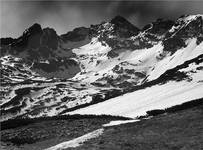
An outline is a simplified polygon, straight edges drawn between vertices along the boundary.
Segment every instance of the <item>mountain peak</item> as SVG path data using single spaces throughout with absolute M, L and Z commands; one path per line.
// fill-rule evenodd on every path
M 199 19 L 203 19 L 203 15 L 199 14 L 195 15 L 183 15 L 178 18 L 178 21 L 182 21 L 187 23 L 188 22 Z
M 202 31 L 203 23 L 203 15 L 182 15 L 176 20 L 174 25 L 169 31 L 166 36 L 166 37 L 170 37 L 172 35 L 176 35 L 176 37 L 183 38 L 188 38 L 201 37 L 203 34 L 203 29 Z
M 123 17 L 119 15 L 115 16 L 111 21 L 111 23 L 115 24 L 119 23 L 128 22 L 130 21 L 126 21 L 128 20 Z
M 171 20 L 168 20 L 160 18 L 158 19 L 154 22 L 152 22 L 152 23 L 145 26 L 144 26 L 142 30 L 144 31 L 144 30 L 148 32 L 149 33 L 155 34 L 162 35 L 168 31 L 175 23 L 175 22 Z
M 26 29 L 23 33 L 23 35 L 28 34 L 32 34 L 41 33 L 42 31 L 41 25 L 37 23 L 34 23 L 33 25 Z
M 139 29 L 131 23 L 126 19 L 124 17 L 117 15 L 119 16 L 114 17 L 110 22 L 110 23 L 115 25 L 115 29 L 123 33 L 120 34 L 120 36 L 129 37 L 135 35 L 137 35 L 140 30 L 141 29 Z
M 30 47 L 34 48 L 38 47 L 40 44 L 40 38 L 43 32 L 43 31 L 40 24 L 36 23 L 34 23 L 34 24 L 25 30 L 22 35 L 15 40 L 15 42 L 14 42 L 9 46 L 14 47 L 14 49 L 20 52 L 27 48 L 27 47 L 32 48 Z

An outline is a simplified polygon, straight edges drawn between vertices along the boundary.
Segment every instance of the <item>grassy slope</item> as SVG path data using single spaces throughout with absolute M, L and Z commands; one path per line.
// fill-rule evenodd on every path
M 112 127 L 108 127 L 100 137 L 91 140 L 87 142 L 82 146 L 73 150 L 104 150 L 102 149 L 109 150 L 153 150 L 199 150 L 203 149 L 203 105 L 201 105 L 196 107 L 184 110 L 169 114 L 165 114 L 157 116 L 149 120 L 143 120 L 139 122 L 131 123 Z
M 106 115 L 101 116 L 87 115 L 75 115 L 71 116 L 67 116 L 51 117 L 32 119 L 17 119 L 6 121 L 2 123 L 1 140 L 0 149 L 14 150 L 40 150 L 49 147 L 53 146 L 64 141 L 71 140 L 78 137 L 97 129 L 103 126 L 101 125 L 107 123 L 113 120 L 122 120 L 128 119 L 123 117 L 105 116 Z
M 167 109 L 168 114 L 162 114 L 154 117 L 148 120 L 142 120 L 139 122 L 131 123 L 118 126 L 106 127 L 103 134 L 99 137 L 86 142 L 85 144 L 80 147 L 74 148 L 72 149 L 81 150 L 98 150 L 102 149 L 109 150 L 129 150 L 133 149 L 144 150 L 158 149 L 163 150 L 194 150 L 198 150 L 203 149 L 203 105 L 201 99 L 200 99 Z M 112 120 L 128 119 L 124 118 L 109 116 L 81 116 L 75 115 L 77 116 L 69 116 L 42 118 L 27 120 L 13 120 L 2 123 L 4 130 L 1 131 L 1 146 L 3 145 L 5 149 L 12 150 L 38 150 L 50 147 L 65 141 L 71 140 L 75 138 L 83 135 L 101 127 L 102 125 Z M 18 146 L 13 144 L 21 144 Z M 10 142 L 14 143 L 9 145 Z

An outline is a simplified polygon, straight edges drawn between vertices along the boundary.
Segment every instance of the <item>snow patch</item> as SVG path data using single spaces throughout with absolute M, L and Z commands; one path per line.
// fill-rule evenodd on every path
M 73 147 L 77 147 L 81 145 L 85 142 L 93 138 L 95 138 L 99 136 L 103 133 L 104 129 L 103 128 L 99 128 L 101 129 L 98 129 L 94 131 L 89 133 L 82 136 L 69 141 L 63 142 L 55 146 L 45 149 L 46 150 L 61 150 Z
M 102 45 L 102 43 L 98 41 L 98 38 L 93 38 L 91 42 L 79 48 L 73 49 L 72 51 L 78 55 L 89 55 L 102 54 L 106 53 L 112 49 L 107 45 L 106 46 Z
M 106 124 L 103 125 L 103 127 L 115 126 L 118 125 L 130 123 L 141 121 L 137 119 L 135 120 L 121 120 L 111 121 L 110 123 Z

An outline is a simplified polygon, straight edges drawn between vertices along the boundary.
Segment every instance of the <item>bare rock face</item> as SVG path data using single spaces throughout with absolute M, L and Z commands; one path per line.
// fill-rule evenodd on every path
M 5 46 L 10 44 L 16 41 L 17 40 L 10 37 L 6 38 L 1 38 L 0 40 L 1 46 Z
M 190 39 L 191 38 L 198 38 L 197 43 L 201 43 L 200 42 L 203 36 L 203 20 L 202 16 L 199 15 L 195 16 L 191 16 L 185 15 L 178 18 L 178 19 L 175 23 L 172 29 L 167 32 L 165 37 L 163 41 L 164 49 L 173 53 L 177 50 L 186 46 L 186 40 Z
M 50 28 L 45 28 L 44 30 L 43 28 L 43 33 L 41 39 L 41 45 L 44 46 L 45 46 L 54 50 L 57 49 L 59 41 L 58 35 L 57 34 L 55 30 Z
M 45 77 L 55 77 L 68 78 L 72 77 L 77 73 L 80 71 L 79 65 L 78 65 L 77 61 L 73 60 L 72 58 L 74 55 L 70 50 L 61 48 L 60 46 L 63 41 L 62 41 L 60 36 L 58 36 L 55 30 L 51 28 L 46 28 L 42 29 L 40 25 L 36 23 L 30 27 L 23 32 L 22 36 L 16 39 L 8 38 L 1 39 L 2 43 L 1 48 L 3 50 L 4 54 L 11 54 L 21 58 L 26 65 L 30 66 L 32 70 L 41 75 Z
M 89 37 L 90 33 L 90 29 L 85 27 L 78 27 L 80 28 L 76 28 L 72 31 L 68 32 L 65 34 L 63 34 L 60 36 L 64 42 L 70 41 L 75 42 L 85 40 L 85 38 Z
M 142 30 L 152 34 L 156 34 L 160 36 L 165 34 L 170 28 L 171 30 L 171 28 L 174 24 L 175 22 L 171 20 L 158 19 L 154 22 L 152 22 L 152 23 L 145 26 L 144 27 Z
M 17 42 L 15 42 L 10 45 L 12 50 L 13 49 L 17 51 L 17 52 L 21 52 L 27 48 L 36 48 L 40 46 L 40 38 L 42 34 L 42 29 L 40 25 L 36 23 L 34 24 L 29 28 L 25 30 L 22 36 L 20 36 L 17 40 Z
M 115 27 L 114 34 L 122 38 L 123 37 L 127 38 L 128 37 L 132 37 L 130 36 L 137 35 L 139 33 L 140 29 L 139 29 L 135 26 L 133 25 L 128 21 L 124 18 L 120 16 L 117 16 L 110 21 L 113 25 L 114 24 Z

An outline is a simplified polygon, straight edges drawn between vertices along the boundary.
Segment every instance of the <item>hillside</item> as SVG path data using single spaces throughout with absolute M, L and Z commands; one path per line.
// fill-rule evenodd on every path
M 203 124 L 202 126 L 203 121 L 202 112 L 203 114 L 203 109 L 202 105 L 197 107 L 190 109 L 177 112 L 173 114 L 166 114 L 154 117 L 154 118 L 133 123 L 123 124 L 125 125 L 115 126 L 109 127 L 105 129 L 102 135 L 85 143 L 81 147 L 73 148 L 69 148 L 76 150 L 87 150 L 85 149 L 94 150 L 108 149 L 117 150 L 130 149 L 149 150 L 153 150 L 162 149 L 166 150 L 183 149 L 190 150 L 192 149 L 197 150 L 201 150 L 203 146 Z
M 202 131 L 203 127 L 203 119 L 202 115 L 203 111 L 203 103 L 202 99 L 199 99 L 166 109 L 167 110 L 154 110 L 147 113 L 151 116 L 143 116 L 138 119 L 133 120 L 128 118 L 109 116 L 78 115 L 44 118 L 27 120 L 23 119 L 6 121 L 2 123 L 1 140 L 1 148 L 4 150 L 38 150 L 45 149 L 49 150 L 76 149 L 81 150 L 92 149 L 96 150 L 103 149 L 141 149 L 145 150 L 156 149 L 164 149 L 168 150 L 179 149 L 184 149 L 191 150 L 189 149 L 201 150 L 203 145 L 202 146 L 203 135 Z

